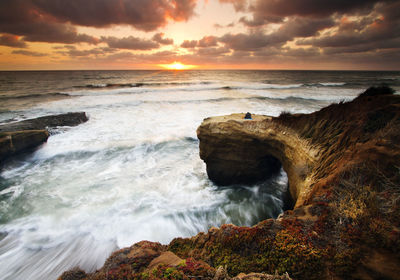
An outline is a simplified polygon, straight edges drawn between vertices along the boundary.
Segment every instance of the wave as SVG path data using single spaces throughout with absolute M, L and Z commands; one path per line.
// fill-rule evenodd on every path
M 187 100 L 182 100 L 150 101 L 144 101 L 141 103 L 148 104 L 193 104 L 210 103 L 231 102 L 229 101 L 247 100 L 251 101 L 252 100 L 262 101 L 277 102 L 282 102 L 287 103 L 285 102 L 298 103 L 317 103 L 322 102 L 327 100 L 321 100 L 313 98 L 306 98 L 293 96 L 285 97 L 277 97 L 255 96 L 250 96 L 248 97 L 237 97 L 239 98 L 229 97 L 211 98 L 207 99 Z
M 290 84 L 286 85 L 282 84 L 264 84 L 260 83 L 248 84 L 244 83 L 240 85 L 230 86 L 223 86 L 218 89 L 227 90 L 239 90 L 243 89 L 254 90 L 259 90 L 278 89 L 286 89 L 299 88 L 303 86 L 303 84 Z
M 157 93 L 182 92 L 216 91 L 229 91 L 233 90 L 240 91 L 255 91 L 282 90 L 308 88 L 333 87 L 340 87 L 348 84 L 344 82 L 328 82 L 304 84 L 272 84 L 256 83 L 234 82 L 230 84 L 221 84 L 217 82 L 202 81 L 200 82 L 158 82 L 136 83 L 121 83 L 117 84 L 113 83 L 105 84 L 91 84 L 83 86 L 75 86 L 74 89 L 82 89 L 65 92 L 63 94 L 74 96 L 84 96 L 107 95 L 130 94 L 141 94 L 151 92 Z
M 135 83 L 113 83 L 97 84 L 77 85 L 72 87 L 75 88 L 79 89 L 86 88 L 91 89 L 112 88 L 127 88 L 142 87 L 146 87 L 167 86 L 183 86 L 188 85 L 186 86 L 195 85 L 205 85 L 213 83 L 211 82 L 137 82 Z
M 338 87 L 346 85 L 346 83 L 344 82 L 323 82 L 325 83 L 320 82 L 322 83 L 301 84 L 247 84 L 236 86 L 224 86 L 219 89 L 228 90 L 233 90 L 237 89 L 238 90 L 242 89 L 257 90 L 281 89 L 292 89 L 306 87 Z
M 53 92 L 55 93 L 34 94 L 28 94 L 16 95 L 0 96 L 0 100 L 20 99 L 35 98 L 42 98 L 59 96 L 63 96 L 65 97 L 70 95 L 67 93 L 57 92 Z
M 75 86 L 72 88 L 79 88 L 77 89 L 86 88 L 90 89 L 107 88 L 116 88 L 135 87 L 140 87 L 144 85 L 143 83 L 108 83 L 106 84 L 96 84 L 80 85 Z
M 346 82 L 321 82 L 319 83 L 314 83 L 304 84 L 304 86 L 309 87 L 338 87 L 343 86 L 347 84 Z

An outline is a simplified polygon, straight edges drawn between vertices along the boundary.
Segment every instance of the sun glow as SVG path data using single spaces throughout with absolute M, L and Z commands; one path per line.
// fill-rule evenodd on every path
M 159 64 L 160 67 L 170 70 L 184 70 L 191 69 L 197 67 L 194 65 L 186 65 L 176 61 L 170 64 Z

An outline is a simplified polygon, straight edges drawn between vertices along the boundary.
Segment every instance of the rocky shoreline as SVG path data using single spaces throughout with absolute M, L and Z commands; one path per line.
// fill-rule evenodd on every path
M 6 159 L 24 152 L 29 151 L 41 145 L 46 142 L 49 136 L 49 129 L 61 126 L 76 126 L 89 120 L 84 112 L 73 112 L 75 113 L 70 113 L 46 116 L 7 124 L 0 125 L 0 167 Z
M 177 238 L 167 245 L 144 241 L 113 253 L 101 269 L 93 273 L 85 273 L 78 268 L 64 273 L 59 279 L 233 279 L 264 279 L 308 279 L 398 279 L 400 272 L 400 159 L 400 96 L 392 94 L 391 90 L 383 87 L 369 89 L 351 102 L 333 104 L 313 114 L 282 114 L 278 117 L 254 116 L 252 120 L 244 120 L 241 114 L 206 119 L 197 131 L 200 141 L 200 155 L 207 165 L 207 172 L 219 185 L 263 179 L 268 166 L 276 166 L 274 159 L 278 160 L 288 174 L 290 193 L 295 202 L 295 206 L 276 219 L 265 220 L 252 227 L 240 227 L 233 225 L 223 225 L 190 238 Z

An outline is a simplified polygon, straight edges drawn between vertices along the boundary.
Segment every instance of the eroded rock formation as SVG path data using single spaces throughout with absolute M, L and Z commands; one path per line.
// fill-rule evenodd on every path
M 228 185 L 236 183 L 246 183 L 250 184 L 263 179 L 278 171 L 282 165 L 288 176 L 291 196 L 301 204 L 312 180 L 310 173 L 318 158 L 318 149 L 312 146 L 307 139 L 301 138 L 297 133 L 278 123 L 273 121 L 271 117 L 265 116 L 252 115 L 252 120 L 244 119 L 245 114 L 231 114 L 233 115 L 205 119 L 197 131 L 200 142 L 200 156 L 205 162 L 207 166 L 207 172 L 211 180 L 220 185 Z

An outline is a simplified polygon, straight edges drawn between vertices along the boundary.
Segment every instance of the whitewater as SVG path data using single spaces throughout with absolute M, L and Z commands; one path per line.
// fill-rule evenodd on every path
M 205 117 L 246 112 L 276 116 L 282 112 L 309 113 L 335 102 L 350 100 L 371 85 L 385 83 L 400 91 L 400 72 L 280 71 L 194 71 L 54 71 L 32 72 L 0 72 L 0 124 L 54 114 L 85 111 L 90 121 L 75 127 L 61 127 L 51 130 L 48 142 L 34 151 L 3 162 L 0 171 L 0 279 L 56 279 L 63 271 L 77 266 L 88 272 L 98 269 L 113 251 L 142 240 L 156 241 L 166 244 L 176 237 L 188 237 L 226 223 L 249 226 L 267 218 L 276 218 L 284 209 L 283 197 L 287 187 L 287 178 L 282 169 L 279 175 L 253 186 L 238 185 L 229 187 L 218 187 L 208 180 L 205 165 L 199 157 L 198 140 L 195 131 Z

